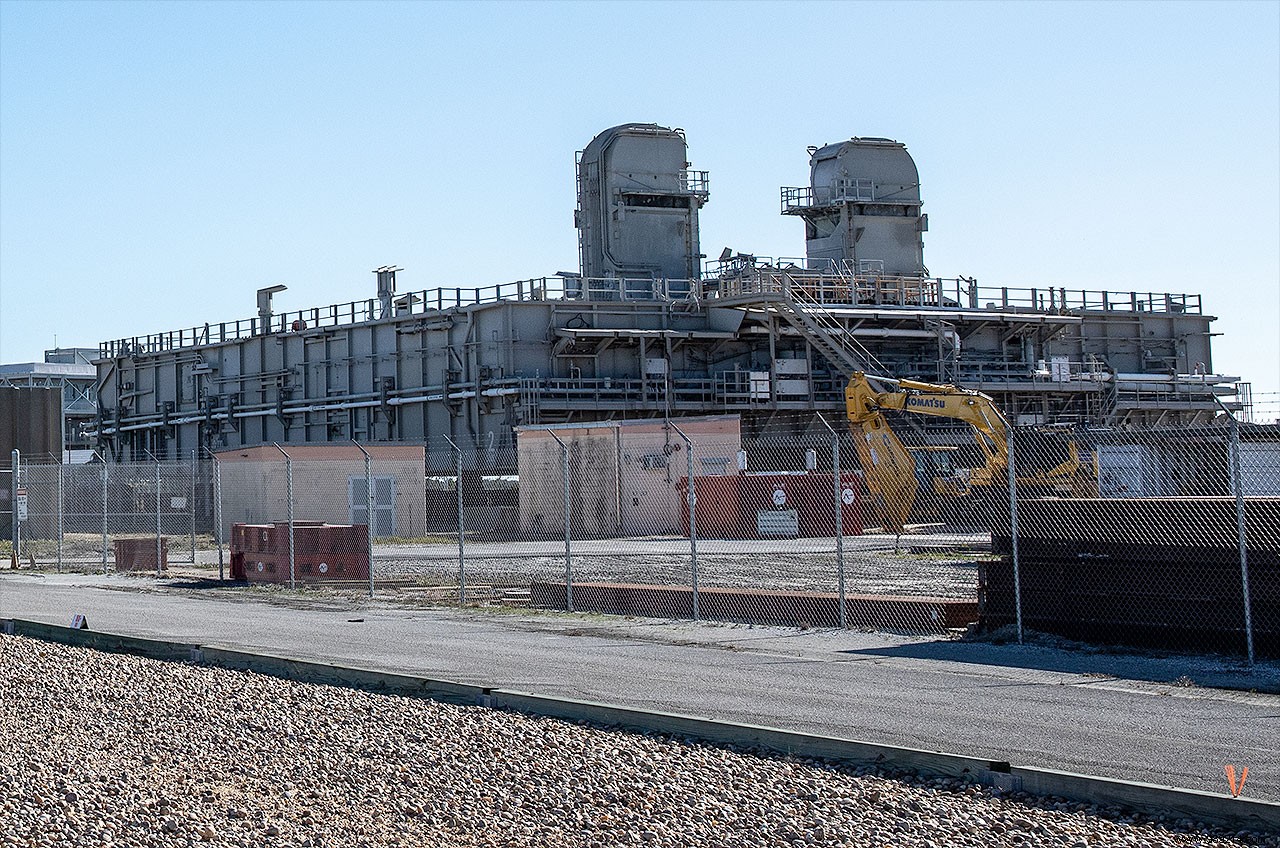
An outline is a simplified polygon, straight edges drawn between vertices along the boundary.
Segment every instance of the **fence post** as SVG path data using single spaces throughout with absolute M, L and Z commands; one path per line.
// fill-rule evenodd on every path
M 1018 541 L 1017 481 L 1015 464 L 1014 431 L 1012 425 L 1006 424 L 1008 489 L 1010 498 L 1011 550 L 1013 573 L 1016 624 L 1018 643 L 1023 645 L 1024 637 L 1020 577 L 1020 565 Z
M 839 435 L 819 412 L 818 418 L 831 434 L 832 440 L 836 551 L 838 586 L 838 606 L 839 628 L 847 628 L 845 567 L 843 551 L 843 490 L 840 469 Z
M 1252 667 L 1255 661 L 1247 546 L 1247 528 L 1241 469 L 1239 423 L 1235 416 L 1229 413 L 1230 429 L 1231 479 L 1235 505 L 1237 538 L 1242 584 L 1245 634 L 1248 665 Z
M 374 595 L 374 494 L 371 455 L 353 438 L 352 442 L 363 454 L 366 489 L 366 507 L 367 513 L 366 532 L 366 551 L 368 562 L 368 573 L 369 577 L 368 594 L 371 599 Z
M 101 485 L 102 518 L 101 527 L 101 541 L 102 545 L 101 558 L 102 571 L 105 575 L 108 571 L 108 481 L 109 471 L 105 454 L 100 456 L 102 464 L 100 473 Z
M 191 452 L 191 485 L 189 506 L 190 510 L 191 561 L 194 569 L 196 562 L 196 506 L 197 484 L 197 451 L 193 448 Z
M 464 519 L 462 481 L 463 462 L 462 451 L 446 434 L 445 438 L 456 453 L 457 524 L 458 542 L 458 561 L 459 607 L 465 605 L 465 523 Z
M 296 588 L 295 569 L 294 522 L 292 463 L 291 456 L 277 443 L 273 443 L 274 447 L 285 457 L 286 469 L 286 489 L 288 533 L 289 571 L 289 587 L 292 591 Z
M 161 494 L 161 473 L 160 460 L 151 453 L 155 468 L 155 501 L 156 523 L 156 571 L 157 577 L 161 576 L 163 559 L 162 555 Z
M 15 569 L 19 566 L 21 554 L 21 522 L 19 518 L 18 497 L 18 491 L 21 485 L 20 479 L 21 467 L 21 455 L 19 449 L 14 448 L 11 453 L 11 522 L 12 562 Z
M 57 513 L 56 528 L 57 536 L 56 571 L 61 572 L 63 564 L 63 515 L 64 505 L 63 500 L 64 466 L 60 461 L 57 467 Z
M 569 476 L 569 458 L 567 445 L 552 431 L 548 431 L 561 448 L 562 462 L 563 494 L 563 502 L 562 507 L 564 515 L 565 535 L 566 604 L 567 611 L 574 612 L 572 593 L 572 568 L 571 535 L 570 493 Z
M 219 580 L 225 580 L 222 531 L 222 499 L 220 469 L 220 463 L 216 455 L 210 451 L 210 455 L 213 471 L 213 506 L 214 534 L 218 552 Z
M 698 572 L 696 518 L 696 489 L 694 473 L 693 442 L 674 422 L 668 422 L 669 426 L 678 434 L 685 443 L 687 456 L 687 475 L 686 498 L 689 518 L 690 536 L 692 616 L 694 621 L 700 621 L 698 589 Z

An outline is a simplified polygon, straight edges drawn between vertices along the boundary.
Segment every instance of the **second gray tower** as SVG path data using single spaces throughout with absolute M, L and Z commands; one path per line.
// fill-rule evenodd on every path
M 843 269 L 862 274 L 915 277 L 925 274 L 922 233 L 927 230 L 927 217 L 921 213 L 920 185 L 916 165 L 904 145 L 888 138 L 856 138 L 810 150 L 811 179 L 808 188 L 781 188 L 782 214 L 798 215 L 805 221 L 806 255 L 813 270 L 826 270 L 831 262 L 840 263 Z

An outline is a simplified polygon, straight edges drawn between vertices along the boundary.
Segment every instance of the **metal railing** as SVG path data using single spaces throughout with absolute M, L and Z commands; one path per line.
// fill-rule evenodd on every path
M 679 172 L 679 182 L 681 191 L 705 196 L 709 194 L 709 172 L 705 170 L 684 170 Z
M 1202 302 L 1199 294 L 1070 290 L 1062 287 L 1030 288 L 980 286 L 974 278 L 951 278 L 871 274 L 855 272 L 831 263 L 830 270 L 814 270 L 789 260 L 779 260 L 777 265 L 766 262 L 704 280 L 702 289 L 706 297 L 731 298 L 749 294 L 781 293 L 788 288 L 803 288 L 809 299 L 825 306 L 851 306 L 868 305 L 941 309 L 1066 314 L 1087 311 L 1106 311 L 1202 314 Z
M 392 316 L 402 318 L 502 302 L 622 301 L 637 302 L 698 300 L 709 297 L 727 298 L 752 293 L 781 292 L 785 285 L 803 286 L 811 300 L 824 306 L 867 305 L 946 309 L 974 309 L 1033 312 L 1111 311 L 1201 314 L 1202 306 L 1200 294 L 1071 290 L 1062 287 L 1026 288 L 979 286 L 973 278 L 907 277 L 857 273 L 828 260 L 749 258 L 751 263 L 709 263 L 704 279 L 541 277 L 481 287 L 443 287 L 398 294 Z M 100 342 L 99 358 L 140 356 L 225 343 L 261 335 L 310 333 L 382 319 L 381 305 L 376 297 L 339 304 L 277 313 L 266 319 L 250 318 Z
M 812 292 L 802 280 L 786 272 L 782 272 L 782 292 L 797 321 L 793 322 L 821 350 L 845 366 L 847 371 L 864 370 L 883 372 L 883 364 L 824 308 L 821 300 L 814 298 Z
M 876 182 L 868 179 L 843 179 L 830 186 L 781 187 L 780 192 L 781 210 L 784 215 L 801 210 L 831 206 L 846 202 L 863 203 L 879 201 Z M 895 198 L 892 202 L 908 205 L 917 205 L 921 202 L 917 199 L 907 199 Z M 884 200 L 891 199 L 886 196 Z

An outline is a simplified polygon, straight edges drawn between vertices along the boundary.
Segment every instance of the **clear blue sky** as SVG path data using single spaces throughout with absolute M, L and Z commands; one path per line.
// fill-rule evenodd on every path
M 85 3 L 0 1 L 0 361 L 37 361 L 48 346 L 92 346 L 102 340 L 251 316 L 257 287 L 285 282 L 278 310 L 370 297 L 376 265 L 398 263 L 401 289 L 495 283 L 576 268 L 573 154 L 603 128 L 633 120 L 685 128 L 694 167 L 711 171 L 711 200 L 703 212 L 703 252 L 714 256 L 724 246 L 765 255 L 803 255 L 801 225 L 778 214 L 778 187 L 807 181 L 806 146 L 863 134 L 905 141 L 919 166 L 930 225 L 924 258 L 937 276 L 975 275 L 982 284 L 1201 293 L 1216 322 L 1215 368 L 1253 381 L 1258 392 L 1280 392 L 1280 3 L 457 3 Z

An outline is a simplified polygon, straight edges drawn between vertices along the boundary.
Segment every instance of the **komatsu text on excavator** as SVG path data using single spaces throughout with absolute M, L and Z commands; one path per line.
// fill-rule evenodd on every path
M 922 476 L 932 481 L 932 495 L 945 500 L 974 497 L 1007 486 L 1009 425 L 991 398 L 983 393 L 954 386 L 873 376 L 855 371 L 846 388 L 846 408 L 864 478 L 873 506 L 879 508 L 886 532 L 903 533 L 918 499 Z M 938 474 L 929 448 L 909 449 L 892 429 L 883 413 L 887 410 L 913 413 L 962 421 L 972 429 L 983 463 L 965 472 Z M 1053 467 L 1016 475 L 1018 484 L 1038 493 L 1080 497 L 1090 496 L 1093 477 L 1085 473 L 1075 441 L 1066 442 L 1066 458 Z M 922 461 L 928 466 L 924 475 L 920 475 Z

